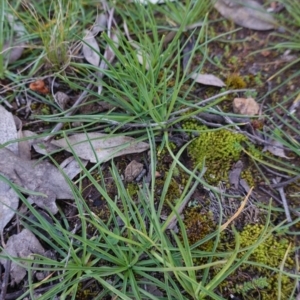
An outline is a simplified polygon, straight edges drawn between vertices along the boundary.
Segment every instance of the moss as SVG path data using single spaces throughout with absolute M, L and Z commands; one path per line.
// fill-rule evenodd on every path
M 274 233 L 262 243 L 254 250 L 250 257 L 250 260 L 261 263 L 265 264 L 272 267 L 279 267 L 283 260 L 285 254 L 288 247 L 289 242 L 287 239 L 280 237 L 276 237 Z M 243 230 L 240 235 L 241 241 L 241 247 L 245 247 L 250 246 L 255 243 L 261 234 L 264 229 L 263 225 L 256 224 L 254 225 L 247 225 Z M 286 267 L 293 266 L 294 262 L 292 258 L 289 256 L 286 261 Z
M 137 184 L 138 183 L 128 183 L 126 188 L 129 196 L 132 197 L 137 196 L 137 195 L 139 188 Z
M 288 299 L 293 291 L 294 285 L 294 281 L 286 275 L 282 275 L 264 267 L 244 263 L 234 272 L 220 285 L 220 289 L 224 294 L 229 293 L 236 293 L 243 294 L 244 299 L 260 299 L 264 300 L 281 299 Z M 248 261 L 266 265 L 267 266 L 278 270 L 284 260 L 284 258 L 290 242 L 288 238 L 273 231 L 272 234 L 256 247 L 250 255 Z M 256 243 L 264 230 L 264 225 L 258 224 L 249 224 L 244 227 L 240 234 L 240 243 L 241 248 L 249 247 Z M 226 240 L 223 236 L 218 250 L 233 250 L 233 243 Z M 295 264 L 292 258 L 293 254 L 292 250 L 288 255 L 284 266 L 286 271 L 293 269 Z M 261 285 L 257 285 L 249 284 L 258 280 L 260 278 L 264 278 L 267 280 Z M 243 251 L 238 255 L 241 257 L 246 253 Z M 280 281 L 281 287 L 281 291 L 279 291 L 278 285 Z
M 164 200 L 167 205 L 168 202 L 173 205 L 177 203 L 175 202 L 181 197 L 182 189 L 186 184 L 189 175 L 178 165 L 174 167 L 172 177 Z M 160 177 L 156 179 L 155 183 L 156 195 L 159 197 L 162 193 L 163 189 L 166 184 L 166 180 L 170 171 L 170 167 L 173 162 L 173 159 L 166 147 L 165 147 L 157 151 L 157 171 L 160 175 Z M 173 143 L 169 143 L 169 146 L 175 154 L 177 150 L 177 146 Z
M 237 134 L 225 129 L 214 131 L 208 130 L 207 126 L 202 126 L 192 121 L 185 123 L 183 126 L 185 130 L 194 130 L 199 133 L 199 137 L 195 138 L 193 142 L 188 147 L 188 154 L 192 159 L 194 166 L 199 165 L 199 169 L 203 168 L 203 162 L 207 168 L 204 178 L 210 184 L 217 184 L 221 181 L 228 182 L 228 173 L 233 163 L 240 159 L 242 152 L 241 143 L 247 140 L 247 138 L 241 134 Z
M 42 115 L 50 115 L 51 111 L 49 106 L 45 104 L 42 105 L 44 106 L 42 106 L 40 111 Z
M 187 237 L 190 244 L 191 245 L 201 240 L 209 234 L 215 230 L 216 226 L 213 220 L 213 214 L 210 212 L 202 211 L 199 207 L 194 207 L 186 210 L 184 216 L 184 221 Z M 214 240 L 210 240 L 199 246 L 199 249 L 207 251 L 211 251 L 214 244 Z
M 174 178 L 172 178 L 170 183 L 165 197 L 164 200 L 166 203 L 170 203 L 173 205 L 175 205 L 177 200 L 180 198 L 181 194 L 180 186 Z M 161 195 L 163 189 L 166 181 L 167 176 L 167 172 L 166 174 L 163 178 L 159 179 L 156 180 L 156 190 L 158 195 Z
M 250 188 L 251 187 L 255 186 L 255 179 L 257 180 L 257 177 L 254 179 L 254 177 L 250 169 L 248 168 L 246 168 L 246 169 L 242 171 L 241 176 L 241 178 L 246 180 L 246 181 Z
M 93 283 L 89 285 L 86 287 L 84 287 L 82 283 L 79 283 L 75 299 L 85 300 L 89 300 L 93 299 L 97 296 L 98 292 L 97 289 L 99 288 L 96 283 Z
M 247 85 L 244 79 L 239 75 L 234 73 L 228 76 L 225 82 L 227 87 L 229 88 L 236 89 L 242 89 L 246 87 Z

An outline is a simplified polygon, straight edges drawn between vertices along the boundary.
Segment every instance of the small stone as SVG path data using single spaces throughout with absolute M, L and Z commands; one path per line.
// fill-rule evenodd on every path
M 250 115 L 250 116 L 258 114 L 259 112 L 260 107 L 258 103 L 252 98 L 235 98 L 233 101 L 233 109 L 235 113 L 238 113 L 244 115 Z
M 125 170 L 125 181 L 127 182 L 131 182 L 142 172 L 143 168 L 143 164 L 136 161 L 136 160 L 132 160 L 128 165 Z

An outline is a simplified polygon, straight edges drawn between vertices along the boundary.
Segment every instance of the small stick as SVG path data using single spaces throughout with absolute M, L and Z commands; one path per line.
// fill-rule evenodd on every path
M 221 231 L 225 230 L 232 221 L 238 217 L 244 208 L 252 192 L 253 188 L 252 186 L 251 188 L 246 196 L 244 200 L 241 204 L 239 208 L 235 214 L 225 223 L 221 226 L 220 231 Z
M 292 222 L 291 214 L 290 213 L 289 208 L 285 194 L 283 187 L 278 187 L 280 188 L 277 188 L 278 193 L 279 192 L 282 202 L 285 211 L 286 217 L 288 222 Z M 280 180 L 273 179 L 274 184 L 278 184 Z
M 284 187 L 287 185 L 292 183 L 300 179 L 300 175 L 298 175 L 294 177 L 282 182 L 277 183 L 270 185 L 272 188 L 276 188 L 276 189 Z

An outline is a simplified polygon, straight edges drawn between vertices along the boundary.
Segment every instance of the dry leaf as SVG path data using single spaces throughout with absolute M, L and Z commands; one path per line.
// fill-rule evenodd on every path
M 269 144 L 265 146 L 263 150 L 263 152 L 266 151 L 268 151 L 274 155 L 280 157 L 289 159 L 289 157 L 287 157 L 283 148 L 283 145 L 277 140 L 273 140 L 271 139 L 267 141 L 268 143 Z
M 37 254 L 42 255 L 46 252 L 36 237 L 27 229 L 23 229 L 20 233 L 10 236 L 6 245 L 4 249 L 1 253 L 1 255 L 8 255 L 14 257 L 24 258 L 28 259 L 32 258 L 33 260 L 32 254 Z M 10 274 L 12 283 L 10 284 L 16 283 L 20 283 L 22 279 L 26 276 L 26 268 L 21 266 L 13 261 L 11 264 Z M 7 259 L 1 258 L 0 260 L 1 264 L 5 267 Z
M 19 200 L 18 196 L 14 190 L 6 183 L 4 181 L 0 181 L 0 233 L 2 233 L 4 228 L 13 217 L 15 213 L 14 211 L 18 208 Z M 18 137 L 17 129 L 15 124 L 15 120 L 11 113 L 6 110 L 3 106 L 0 106 L 0 145 L 2 145 L 9 141 L 17 139 Z M 14 143 L 7 145 L 6 148 L 10 150 L 17 155 L 19 151 L 18 148 L 18 143 L 14 142 Z M 2 172 L 1 167 L 0 172 Z M 4 160 L 5 163 L 5 157 Z
M 104 54 L 104 59 L 101 60 L 99 67 L 100 71 L 108 68 L 108 66 L 107 62 L 112 63 L 115 57 L 115 54 L 113 48 L 109 45 L 111 44 L 107 44 Z M 119 46 L 119 39 L 117 33 L 113 33 L 111 37 L 111 40 L 116 47 L 117 49 Z M 98 87 L 98 94 L 101 95 L 103 87 L 101 84 Z M 104 74 L 103 72 L 98 72 L 98 75 L 99 79 L 103 78 Z M 104 102 L 102 101 L 101 101 L 99 102 Z
M 93 36 L 95 36 L 99 33 L 105 30 L 107 26 L 108 18 L 107 14 L 106 13 L 102 13 L 102 14 L 97 15 L 95 22 L 95 23 L 92 28 L 92 32 Z
M 21 57 L 24 50 L 26 44 L 23 42 L 17 41 L 15 39 L 12 43 L 7 41 L 4 43 L 2 52 L 4 56 L 4 60 L 8 65 L 11 64 L 16 61 Z
M 33 139 L 28 140 L 29 145 L 33 147 L 36 152 L 41 154 L 46 155 L 53 152 L 57 151 L 59 148 L 54 145 L 46 143 L 45 143 L 43 138 L 36 138 L 36 134 L 34 132 L 27 130 L 25 130 L 22 132 L 24 137 L 30 137 Z
M 70 180 L 71 178 L 71 180 L 81 172 L 81 167 L 78 161 L 72 156 L 67 158 L 60 164 L 60 166 L 65 174 L 67 175 Z M 86 160 L 81 160 L 82 165 L 85 166 L 87 165 L 88 161 Z
M 12 30 L 17 38 L 15 40 L 15 38 L 11 41 L 6 41 L 3 46 L 2 52 L 4 55 L 4 61 L 8 64 L 10 64 L 18 60 L 21 56 L 25 47 L 26 43 L 19 40 L 26 32 L 26 30 L 23 24 L 19 22 L 16 21 L 13 15 L 6 12 L 5 15 Z
M 51 213 L 55 214 L 58 210 L 54 200 L 59 199 L 74 199 L 71 189 L 65 178 L 56 167 L 47 162 L 30 161 L 19 157 L 9 150 L 4 148 L 0 149 L 0 169 L 2 174 L 9 180 L 27 190 L 30 195 L 27 200 L 36 203 L 40 208 L 49 209 Z M 34 195 L 30 192 L 40 193 Z
M 2 234 L 3 230 L 5 227 L 10 221 L 15 214 L 16 209 L 17 210 L 19 203 L 19 198 L 15 191 L 6 183 L 2 181 L 0 181 L 0 234 Z
M 252 116 L 258 114 L 259 112 L 260 107 L 258 103 L 252 98 L 235 98 L 233 101 L 233 109 L 235 113 Z
M 96 163 L 97 161 L 104 162 L 109 160 L 115 157 L 127 154 L 135 153 L 139 153 L 149 149 L 149 144 L 142 142 L 138 142 L 133 138 L 125 136 L 113 136 L 105 134 L 95 132 L 86 134 L 82 133 L 80 134 L 76 134 L 67 138 L 68 140 L 63 139 L 57 140 L 53 140 L 51 143 L 57 146 L 61 147 L 70 152 L 74 151 L 75 154 L 79 157 L 88 160 L 93 163 Z M 68 143 L 71 145 L 72 149 L 70 149 Z
M 18 144 L 18 153 L 21 158 L 30 159 L 31 159 L 31 143 L 29 140 L 25 140 L 23 141 L 19 141 Z M 23 134 L 22 127 L 23 125 L 21 120 L 16 116 L 13 116 L 17 130 L 17 135 L 19 140 L 27 137 Z
M 235 0 L 218 0 L 213 6 L 218 10 L 220 14 L 227 19 L 231 19 L 237 24 L 243 27 L 258 30 L 269 30 L 273 29 L 276 25 L 276 21 L 269 13 L 265 11 L 262 5 L 257 2 L 253 0 L 245 0 L 241 1 Z
M 15 34 L 19 37 L 25 36 L 23 35 L 26 34 L 26 30 L 24 25 L 21 22 L 17 21 L 16 21 L 15 17 L 11 14 L 6 12 L 5 15 L 5 16 L 7 19 L 10 26 L 13 30 Z
M 94 36 L 91 31 L 86 30 L 85 33 L 85 35 L 83 39 L 83 44 L 82 51 L 85 59 L 91 64 L 98 67 L 100 62 L 100 56 L 99 54 L 100 50 L 97 42 Z
M 220 87 L 226 86 L 226 84 L 221 80 L 215 76 L 211 74 L 201 74 L 193 73 L 192 75 L 191 73 L 191 78 L 195 80 L 198 83 L 205 85 L 215 86 Z
M 18 138 L 17 131 L 14 118 L 12 114 L 6 110 L 3 106 L 0 105 L 0 144 L 2 145 L 6 143 L 7 142 L 15 140 Z M 15 142 L 6 146 L 7 149 L 10 149 L 13 153 L 18 154 L 18 143 Z
M 240 176 L 243 168 L 243 162 L 239 160 L 237 163 L 235 163 L 232 169 L 229 173 L 229 181 L 231 186 L 235 188 L 233 189 L 238 189 L 240 180 Z

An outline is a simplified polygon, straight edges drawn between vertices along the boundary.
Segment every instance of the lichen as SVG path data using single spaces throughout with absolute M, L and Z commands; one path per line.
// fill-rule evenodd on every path
M 242 152 L 241 143 L 247 140 L 247 138 L 241 134 L 232 132 L 226 129 L 222 129 L 215 131 L 210 130 L 205 126 L 199 125 L 193 121 L 187 121 L 183 126 L 185 130 L 195 130 L 200 137 L 195 138 L 188 147 L 188 154 L 192 159 L 194 166 L 199 165 L 200 170 L 204 165 L 207 169 L 204 177 L 207 182 L 211 184 L 217 184 L 221 181 L 228 182 L 228 173 L 233 163 L 240 159 Z

